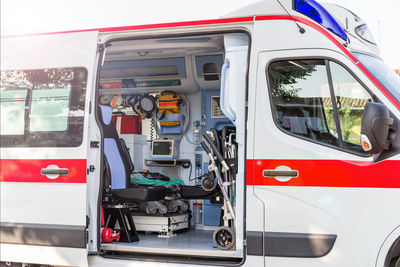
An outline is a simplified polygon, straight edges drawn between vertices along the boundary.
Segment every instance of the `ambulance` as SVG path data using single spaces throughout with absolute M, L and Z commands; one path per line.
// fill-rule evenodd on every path
M 0 261 L 2 266 L 232 266 L 303 267 L 337 266 L 344 267 L 399 267 L 400 261 L 400 79 L 379 57 L 379 51 L 366 24 L 350 11 L 311 0 L 265 0 L 247 6 L 217 19 L 134 26 L 124 26 L 1 37 L 1 173 Z

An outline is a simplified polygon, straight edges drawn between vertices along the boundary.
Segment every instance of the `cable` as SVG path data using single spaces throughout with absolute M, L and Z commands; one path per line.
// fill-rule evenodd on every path
M 155 120 L 154 115 L 151 119 L 150 135 L 150 137 L 151 145 L 153 143 L 154 127 Z
M 188 181 L 194 181 L 190 179 L 192 172 L 192 166 L 191 161 L 189 165 L 190 169 L 188 177 Z M 182 165 L 178 165 L 178 175 L 181 180 L 183 180 L 180 172 L 181 166 Z
M 190 162 L 190 169 L 188 177 L 189 182 L 192 174 L 192 165 Z
M 192 178 L 194 179 L 189 179 L 189 181 L 192 181 L 202 179 L 204 177 L 209 175 L 209 173 L 206 173 L 200 176 Z
M 278 0 L 277 1 L 280 5 L 291 18 L 297 26 L 299 28 L 299 32 L 302 34 L 306 33 L 305 32 L 305 29 L 298 24 L 297 22 L 292 16 L 286 9 L 282 3 Z

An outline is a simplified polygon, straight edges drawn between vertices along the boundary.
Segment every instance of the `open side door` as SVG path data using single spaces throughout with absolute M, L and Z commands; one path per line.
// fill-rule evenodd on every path
M 89 141 L 88 134 L 90 99 L 94 81 L 96 58 L 97 31 L 76 33 L 40 35 L 12 38 L 2 38 L 1 43 L 1 88 L 0 95 L 1 117 L 1 170 L 0 174 L 1 204 L 0 261 L 35 263 L 54 265 L 87 266 L 87 162 Z

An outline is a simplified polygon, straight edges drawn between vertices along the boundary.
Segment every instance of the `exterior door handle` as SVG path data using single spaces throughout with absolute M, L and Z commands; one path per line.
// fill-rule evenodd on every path
M 286 166 L 279 166 L 272 170 L 263 170 L 263 176 L 266 177 L 270 177 L 282 182 L 286 182 L 292 179 L 292 178 L 296 178 L 299 176 L 299 172 L 296 170 L 292 170 L 290 167 Z
M 64 175 L 64 176 L 69 174 L 69 169 L 65 168 L 60 168 L 56 165 L 50 165 L 45 168 L 42 168 L 41 170 L 41 174 L 46 176 L 47 178 L 51 179 L 55 179 L 59 177 L 60 175 Z

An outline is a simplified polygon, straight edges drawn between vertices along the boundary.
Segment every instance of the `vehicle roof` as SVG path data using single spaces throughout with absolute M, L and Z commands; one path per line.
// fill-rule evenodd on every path
M 48 32 L 22 35 L 21 36 L 57 34 L 66 33 L 72 33 L 90 31 L 97 31 L 100 33 L 105 33 L 129 31 L 159 29 L 192 26 L 203 26 L 217 24 L 242 23 L 251 23 L 256 20 L 256 17 L 262 16 L 281 15 L 286 15 L 301 17 L 310 21 L 311 19 L 293 10 L 293 0 L 261 0 L 256 2 L 255 2 L 228 13 L 222 16 L 218 19 L 198 20 L 193 21 L 173 22 L 152 24 L 125 26 L 107 27 L 101 28 L 83 29 L 54 32 Z M 364 44 L 358 45 L 356 50 L 374 54 L 370 47 L 368 47 Z M 15 35 L 13 36 L 3 36 L 0 38 L 19 37 L 20 35 Z M 353 48 L 350 41 L 350 49 Z
M 292 6 L 294 1 L 290 0 L 279 0 L 279 2 L 276 0 L 262 0 L 255 2 L 245 6 L 221 16 L 221 18 L 243 17 L 250 16 L 254 16 L 271 15 L 286 14 L 288 11 L 291 15 L 295 13 Z M 286 11 L 281 7 L 283 6 L 286 10 Z
M 50 28 L 51 29 L 56 29 L 56 31 L 52 30 L 48 31 L 30 33 L 22 32 L 22 34 L 7 33 L 4 36 L 2 33 L 2 38 L 31 35 L 37 35 L 57 33 L 65 33 L 89 31 L 96 31 L 103 32 L 121 30 L 138 30 L 175 27 L 203 25 L 237 22 L 251 22 L 253 17 L 259 15 L 287 15 L 287 14 L 278 3 L 276 0 L 262 0 L 257 2 L 250 4 L 224 15 L 212 17 L 204 16 L 204 20 L 198 16 L 199 19 L 192 21 L 172 21 L 152 24 L 145 24 L 129 23 L 129 19 L 124 16 L 112 13 L 105 17 L 101 16 L 101 14 L 95 16 L 94 21 L 98 21 L 97 17 L 103 17 L 102 23 L 86 23 L 82 17 L 82 28 L 75 27 L 70 30 L 64 27 Z M 280 0 L 280 1 L 290 13 L 293 13 L 292 6 L 292 0 Z M 131 21 L 138 22 L 132 17 Z M 125 8 L 129 9 L 129 5 Z M 163 21 L 161 17 L 160 21 Z M 42 27 L 46 29 L 48 27 Z

